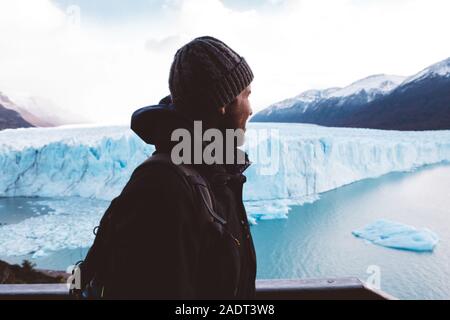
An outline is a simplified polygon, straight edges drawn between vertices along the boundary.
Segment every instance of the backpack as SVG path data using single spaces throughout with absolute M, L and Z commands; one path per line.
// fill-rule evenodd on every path
M 110 247 L 111 216 L 120 195 L 113 200 L 100 221 L 100 225 L 94 228 L 95 239 L 84 260 L 77 263 L 72 273 L 72 281 L 70 295 L 75 298 L 82 299 L 96 299 L 103 298 L 103 292 L 107 282 L 108 254 Z M 159 153 L 151 156 L 138 167 L 135 171 L 145 166 L 158 163 L 166 165 L 173 169 L 190 187 L 193 195 L 197 199 L 193 199 L 198 206 L 199 211 L 208 223 L 212 223 L 215 228 L 222 234 L 225 229 L 226 221 L 219 215 L 215 212 L 212 194 L 208 183 L 193 166 L 184 164 L 176 165 L 172 162 L 169 154 Z

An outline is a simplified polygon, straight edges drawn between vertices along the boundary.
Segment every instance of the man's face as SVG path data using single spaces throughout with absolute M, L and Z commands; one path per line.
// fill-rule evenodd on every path
M 246 125 L 248 118 L 252 115 L 252 111 L 250 103 L 249 97 L 251 93 L 251 85 L 250 85 L 242 91 L 236 98 L 232 103 L 221 109 L 224 114 L 224 125 L 226 129 L 239 129 L 246 130 Z

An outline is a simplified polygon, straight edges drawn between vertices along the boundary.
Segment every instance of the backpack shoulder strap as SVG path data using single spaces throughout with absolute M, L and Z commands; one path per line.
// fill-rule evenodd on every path
M 193 190 L 194 194 L 199 197 L 200 206 L 207 215 L 210 221 L 219 223 L 224 225 L 228 222 L 216 212 L 212 195 L 209 184 L 201 174 L 195 169 L 193 165 L 183 164 L 178 165 L 173 163 L 169 154 L 163 153 L 158 153 L 149 157 L 142 165 L 147 165 L 153 163 L 162 163 L 170 166 L 176 170 L 176 172 L 186 180 Z

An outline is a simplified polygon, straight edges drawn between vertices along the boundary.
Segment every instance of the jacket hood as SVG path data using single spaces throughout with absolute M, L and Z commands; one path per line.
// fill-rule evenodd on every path
M 179 142 L 177 141 L 171 141 L 171 136 L 173 131 L 180 128 L 186 129 L 192 133 L 194 121 L 186 115 L 176 109 L 167 97 L 161 100 L 159 104 L 142 108 L 135 111 L 132 116 L 131 121 L 131 128 L 142 140 L 148 144 L 155 145 L 157 152 L 170 152 L 174 146 Z M 247 154 L 238 148 L 236 148 L 236 153 L 243 152 L 245 157 L 245 164 L 240 164 L 226 165 L 227 171 L 235 173 L 242 173 L 251 163 L 248 158 Z
M 189 129 L 192 125 L 192 120 L 179 112 L 173 104 L 166 104 L 162 103 L 157 105 L 149 106 L 139 109 L 133 113 L 131 120 L 131 128 L 142 140 L 148 144 L 154 145 L 159 147 L 164 146 L 170 143 L 170 138 L 173 131 L 178 128 L 184 128 Z

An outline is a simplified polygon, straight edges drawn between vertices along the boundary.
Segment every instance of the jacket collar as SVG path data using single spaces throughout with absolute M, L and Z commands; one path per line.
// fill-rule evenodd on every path
M 243 184 L 246 182 L 246 178 L 244 174 L 245 171 L 252 163 L 249 158 L 247 153 L 237 148 L 237 153 L 243 153 L 245 161 L 244 163 L 224 164 L 201 165 L 199 169 L 203 175 L 214 184 L 226 184 L 231 181 Z

